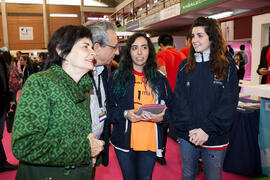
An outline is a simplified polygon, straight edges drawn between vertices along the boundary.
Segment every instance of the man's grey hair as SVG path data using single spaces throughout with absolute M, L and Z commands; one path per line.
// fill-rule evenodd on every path
M 85 26 L 91 31 L 92 35 L 92 40 L 93 44 L 98 43 L 102 46 L 109 44 L 109 39 L 107 33 L 108 30 L 111 30 L 116 31 L 116 29 L 115 25 L 107 21 L 93 21 L 95 22 L 86 23 Z

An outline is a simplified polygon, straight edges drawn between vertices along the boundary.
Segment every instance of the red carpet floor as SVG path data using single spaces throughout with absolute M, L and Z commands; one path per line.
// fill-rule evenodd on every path
M 157 163 L 154 169 L 153 180 L 176 180 L 181 179 L 181 166 L 180 155 L 177 143 L 169 138 L 167 144 L 167 151 L 166 156 L 167 164 L 166 166 L 162 166 Z M 118 163 L 117 159 L 113 150 L 112 145 L 110 148 L 110 161 L 108 167 L 101 166 L 97 168 L 96 176 L 96 180 L 121 180 L 122 178 L 121 172 Z M 6 127 L 4 133 L 3 143 L 6 153 L 8 162 L 13 164 L 17 164 L 18 160 L 13 156 L 11 149 L 11 134 L 7 133 Z M 223 180 L 252 180 L 246 177 L 234 174 L 228 173 L 223 172 Z M 0 173 L 0 180 L 15 180 L 16 171 L 11 171 L 9 172 Z M 203 174 L 197 175 L 197 180 L 203 180 L 205 179 Z

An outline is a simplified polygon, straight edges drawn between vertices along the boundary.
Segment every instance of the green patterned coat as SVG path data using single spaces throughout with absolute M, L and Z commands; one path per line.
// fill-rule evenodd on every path
M 12 132 L 12 149 L 15 156 L 22 162 L 38 165 L 51 166 L 78 166 L 84 164 L 89 164 L 91 151 L 89 141 L 86 136 L 92 132 L 89 106 L 90 98 L 88 93 L 92 86 L 91 79 L 85 74 L 77 85 L 74 80 L 64 72 L 62 68 L 54 64 L 51 68 L 46 71 L 34 74 L 28 78 L 22 90 L 19 100 L 16 112 L 14 124 Z

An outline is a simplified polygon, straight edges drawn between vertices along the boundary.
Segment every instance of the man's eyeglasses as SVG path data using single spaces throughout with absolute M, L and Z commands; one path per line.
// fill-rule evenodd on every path
M 119 44 L 117 44 L 114 46 L 106 44 L 105 46 L 106 46 L 110 47 L 114 49 L 118 49 L 119 48 Z

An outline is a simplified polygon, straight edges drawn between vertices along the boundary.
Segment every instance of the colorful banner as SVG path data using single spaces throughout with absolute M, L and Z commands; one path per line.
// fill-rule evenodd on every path
M 181 10 L 181 14 L 186 13 L 193 10 L 209 5 L 215 3 L 222 1 L 220 0 L 186 0 L 180 3 Z

